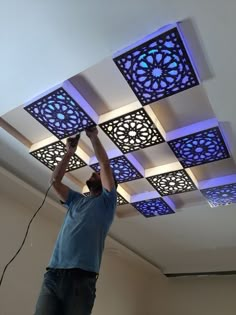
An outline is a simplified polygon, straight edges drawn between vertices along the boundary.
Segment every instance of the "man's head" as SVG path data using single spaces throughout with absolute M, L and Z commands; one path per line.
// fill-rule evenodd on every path
M 90 191 L 91 192 L 96 194 L 101 193 L 102 189 L 102 184 L 100 174 L 100 172 L 93 172 L 91 176 L 86 182 L 87 185 Z
M 90 192 L 95 193 L 93 194 L 98 194 L 102 192 L 102 184 L 100 174 L 100 172 L 93 172 L 91 176 L 86 182 L 88 189 L 89 187 Z M 112 172 L 115 184 L 116 189 L 117 187 L 117 182 L 114 173 Z

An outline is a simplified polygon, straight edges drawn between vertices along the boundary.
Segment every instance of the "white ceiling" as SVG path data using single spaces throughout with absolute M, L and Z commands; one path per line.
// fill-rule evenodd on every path
M 110 4 L 104 0 L 97 3 L 70 1 L 64 2 L 59 5 L 55 3 L 25 1 L 23 6 L 12 0 L 1 6 L 0 15 L 1 33 L 1 48 L 0 55 L 2 62 L 0 77 L 0 113 L 4 119 L 31 142 L 36 143 L 52 135 L 22 109 L 22 104 L 51 87 L 73 76 L 71 81 L 96 111 L 100 115 L 137 101 L 110 58 L 114 52 L 134 42 L 164 25 L 184 19 L 183 29 L 203 81 L 203 85 L 171 97 L 151 106 L 166 132 L 203 120 L 215 117 L 220 121 L 230 145 L 232 159 L 214 163 L 210 167 L 204 166 L 194 168 L 193 172 L 198 180 L 235 173 L 236 146 L 236 134 L 234 84 L 236 69 L 234 58 L 236 51 L 234 40 L 236 2 L 228 0 L 223 4 L 219 1 L 177 1 L 128 1 Z M 166 273 L 180 272 L 226 270 L 236 269 L 235 245 L 236 235 L 234 224 L 236 217 L 236 210 L 234 205 L 212 209 L 208 206 L 198 191 L 189 193 L 188 196 L 177 195 L 172 198 L 180 210 L 176 215 L 149 219 L 145 219 L 141 215 L 115 220 L 111 230 L 111 235 L 163 269 Z M 47 187 L 50 172 L 27 153 L 29 149 L 0 128 L 0 160 L 3 165 L 42 191 Z M 146 169 L 166 163 L 167 159 L 174 162 L 164 143 L 160 145 L 132 154 Z M 130 195 L 151 189 L 139 179 L 134 185 L 127 183 L 121 185 Z M 114 149 L 114 145 L 106 135 L 102 134 L 105 145 L 109 150 Z M 89 156 L 93 153 L 84 136 L 82 140 L 84 150 Z M 84 173 L 83 178 L 89 173 Z

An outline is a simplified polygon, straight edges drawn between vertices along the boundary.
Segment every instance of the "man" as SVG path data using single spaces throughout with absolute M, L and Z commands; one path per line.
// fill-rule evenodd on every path
M 44 280 L 36 307 L 36 311 L 35 315 L 87 315 L 91 314 L 95 298 L 96 284 L 99 271 L 105 238 L 113 219 L 116 207 L 116 183 L 111 169 L 109 164 L 109 160 L 104 148 L 98 137 L 98 131 L 96 127 L 86 129 L 86 133 L 92 144 L 96 156 L 100 165 L 100 173 L 93 173 L 86 183 L 90 191 L 90 196 L 86 197 L 79 193 L 72 190 L 61 182 L 64 175 L 70 159 L 76 150 L 78 140 L 70 138 L 67 141 L 67 151 L 62 160 L 55 169 L 52 176 L 53 186 L 60 197 L 68 208 L 67 213 L 56 242 L 53 253 L 46 272 L 44 276 Z

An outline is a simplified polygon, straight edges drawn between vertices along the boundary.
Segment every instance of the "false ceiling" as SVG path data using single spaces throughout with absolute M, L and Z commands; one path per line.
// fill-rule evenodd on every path
M 40 99 L 49 97 L 68 97 L 79 105 L 86 117 L 86 124 L 98 124 L 99 134 L 111 160 L 118 179 L 119 205 L 117 209 L 117 217 L 111 230 L 112 235 L 167 272 L 179 272 L 234 269 L 235 259 L 215 263 L 216 257 L 234 246 L 232 242 L 236 237 L 230 225 L 235 216 L 234 205 L 221 206 L 235 201 L 235 127 L 232 91 L 228 93 L 231 80 L 225 85 L 226 79 L 233 75 L 234 67 L 229 63 L 231 51 L 223 49 L 223 32 L 220 28 L 217 34 L 211 23 L 204 23 L 204 32 L 201 22 L 206 16 L 207 4 L 186 5 L 183 0 L 173 11 L 180 9 L 193 12 L 194 18 L 184 21 L 179 25 L 183 40 L 178 49 L 187 51 L 175 57 L 174 61 L 166 60 L 172 71 L 185 67 L 183 60 L 175 59 L 182 56 L 190 60 L 188 78 L 182 77 L 182 86 L 175 90 L 171 87 L 166 93 L 143 93 L 139 86 L 129 81 L 129 62 L 135 49 L 140 43 L 136 44 L 138 40 L 151 41 L 145 36 L 174 20 L 166 18 L 153 27 L 146 27 L 135 35 L 121 41 L 119 36 L 110 41 L 112 48 L 105 46 L 108 51 L 96 60 L 88 53 L 87 60 L 97 61 L 91 66 L 82 64 L 76 69 L 85 69 L 76 73 L 69 70 L 62 83 L 57 84 L 61 79 L 49 83 L 52 77 L 38 80 L 38 93 L 34 93 L 34 88 L 26 89 L 18 95 L 8 95 L 12 101 L 19 97 L 18 104 L 23 104 L 4 114 L 2 118 L 9 128 L 15 128 L 12 132 L 20 141 L 27 140 L 27 146 L 20 149 L 32 152 L 27 157 L 30 166 L 42 169 L 45 178 L 50 176 L 51 170 L 39 162 L 45 159 L 45 152 L 39 151 L 46 147 L 50 157 L 56 152 L 63 151 L 64 136 L 75 134 L 76 130 L 72 128 L 69 134 L 58 135 L 56 128 L 49 130 L 29 114 L 30 110 L 36 117 Z M 85 182 L 97 164 L 90 142 L 82 131 L 76 160 L 72 163 L 67 181 L 86 194 Z M 138 81 L 155 90 L 160 90 L 157 86 L 147 80 L 146 61 L 153 65 L 167 57 L 154 52 L 149 55 L 139 54 L 141 69 L 135 64 L 133 69 L 139 77 Z M 163 41 L 167 42 L 164 49 L 166 54 L 173 56 L 172 41 L 167 38 L 159 37 L 159 47 L 163 52 Z M 164 90 L 172 81 L 161 81 L 160 67 L 154 67 L 151 72 Z M 179 15 L 175 21 L 185 18 L 190 15 Z M 128 24 L 128 14 L 124 9 L 124 19 Z M 160 4 L 165 11 L 170 4 Z M 230 29 L 230 18 L 224 27 Z M 159 36 L 165 34 L 166 29 L 161 29 Z M 214 14 L 222 15 L 218 7 Z M 160 214 L 155 217 L 146 218 L 142 213 L 147 216 Z M 146 10 L 144 14 L 145 20 L 150 10 Z M 176 77 L 177 73 L 173 72 L 169 75 Z M 208 10 L 209 18 L 214 13 Z M 135 5 L 135 11 L 141 10 Z M 224 55 L 224 62 L 219 58 Z M 63 120 L 63 115 L 57 118 Z M 24 110 L 28 105 L 28 112 Z M 107 28 L 104 32 L 109 33 Z

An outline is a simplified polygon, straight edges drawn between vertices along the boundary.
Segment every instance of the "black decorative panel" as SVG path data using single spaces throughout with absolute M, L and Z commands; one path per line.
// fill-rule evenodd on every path
M 90 192 L 87 192 L 83 193 L 83 195 L 87 197 L 90 196 Z
M 60 162 L 66 151 L 66 147 L 61 141 L 57 141 L 59 142 L 56 142 L 31 152 L 31 155 L 34 157 L 50 169 L 54 170 L 55 166 Z M 75 154 L 71 158 L 69 162 L 68 169 L 67 167 L 66 172 L 68 172 L 85 166 L 88 165 Z
M 117 206 L 128 204 L 128 201 L 117 192 Z M 87 192 L 85 193 L 82 194 L 87 197 L 90 196 L 90 192 Z
M 161 196 L 165 196 L 170 195 L 192 191 L 197 189 L 195 185 L 185 170 L 177 170 L 179 171 L 175 171 L 162 174 L 149 177 L 147 179 L 152 185 L 160 194 Z
M 146 200 L 134 203 L 131 204 L 141 213 L 146 217 L 151 217 L 161 215 L 166 215 L 175 213 L 167 203 L 161 198 L 156 198 L 154 199 Z
M 209 129 L 176 139 L 169 142 L 168 143 L 174 153 L 179 160 L 182 165 L 186 168 L 195 166 L 228 158 L 230 157 L 222 136 L 218 127 L 213 128 Z
M 234 184 L 229 184 L 210 188 L 201 190 L 201 192 L 208 201 L 211 207 L 225 206 L 230 204 L 232 203 L 236 203 L 236 183 L 232 183 Z
M 59 139 L 63 139 L 64 138 L 82 131 L 87 127 L 96 125 L 93 121 L 86 113 L 76 102 L 63 88 L 60 88 L 25 107 L 24 109 Z
M 121 116 L 101 124 L 100 126 L 103 130 L 110 138 L 119 148 L 123 153 L 126 153 L 141 149 L 158 144 L 164 142 L 164 140 L 158 129 L 154 126 L 152 121 L 143 108 L 142 108 L 127 114 Z
M 117 192 L 117 206 L 128 204 L 128 201 L 122 196 Z
M 142 105 L 146 105 L 172 95 L 193 87 L 199 84 L 199 82 L 184 45 L 177 28 L 176 27 L 153 38 L 115 58 L 114 61 Z
M 117 181 L 117 183 L 121 183 L 130 181 L 142 178 L 142 176 L 138 171 L 129 161 L 125 156 L 120 156 L 115 158 L 114 158 L 109 161 L 114 174 Z M 100 170 L 100 167 L 98 163 L 89 166 L 92 168 L 97 172 L 101 171 Z

